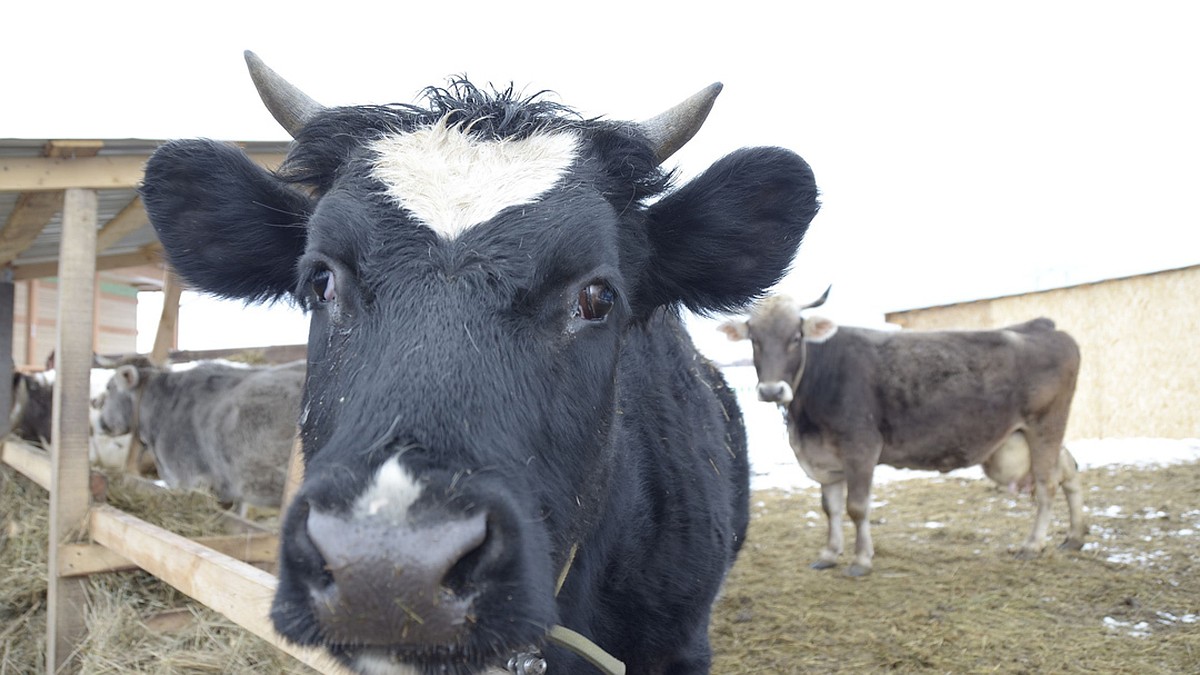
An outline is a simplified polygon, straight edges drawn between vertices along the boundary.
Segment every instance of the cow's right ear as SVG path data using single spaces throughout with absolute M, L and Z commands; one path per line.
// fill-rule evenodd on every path
M 307 232 L 306 223 L 314 205 L 311 198 L 257 165 L 239 148 L 209 140 L 170 141 L 159 148 L 147 163 L 143 185 L 140 190 L 147 213 L 174 269 L 194 288 L 223 297 L 258 301 L 279 299 L 296 288 L 296 262 L 304 250 Z
M 120 391 L 125 391 L 131 390 L 137 387 L 140 381 L 140 374 L 136 367 L 129 365 L 125 365 L 115 369 L 114 378 Z
M 832 337 L 837 331 L 838 325 L 830 319 L 814 316 L 803 319 L 801 332 L 805 341 L 813 343 L 821 343 L 826 341 Z
M 718 330 L 724 333 L 730 341 L 739 341 L 749 339 L 749 327 L 747 321 L 735 320 L 728 320 L 718 325 Z

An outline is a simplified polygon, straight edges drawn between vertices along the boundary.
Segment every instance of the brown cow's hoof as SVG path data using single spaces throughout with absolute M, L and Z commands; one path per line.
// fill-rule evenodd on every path
M 1069 537 L 1061 543 L 1058 548 L 1065 551 L 1079 551 L 1083 548 L 1084 542 L 1080 539 L 1074 539 Z
M 821 570 L 828 569 L 832 568 L 836 566 L 836 562 L 823 560 L 819 560 L 810 564 L 810 568 L 816 570 Z
M 861 577 L 869 575 L 872 571 L 872 568 L 862 566 L 857 564 L 853 564 L 846 570 L 846 575 L 852 577 Z
M 1019 560 L 1032 560 L 1037 558 L 1041 555 L 1041 551 L 1035 549 L 1021 548 L 1013 555 Z

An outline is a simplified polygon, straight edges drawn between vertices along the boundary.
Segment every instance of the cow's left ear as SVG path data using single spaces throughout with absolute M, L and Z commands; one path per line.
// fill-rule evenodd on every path
M 313 207 L 311 198 L 258 166 L 239 148 L 209 140 L 172 141 L 160 147 L 147 163 L 141 194 L 149 217 L 174 269 L 194 288 L 223 297 L 253 301 L 279 299 L 296 289 L 296 263 L 305 248 L 307 231 L 306 224 Z
M 717 329 L 725 334 L 730 341 L 741 341 L 749 338 L 749 326 L 747 321 L 741 320 L 727 320 L 719 325 Z
M 826 341 L 832 337 L 837 331 L 838 325 L 828 318 L 814 316 L 803 319 L 801 333 L 805 341 L 813 343 L 821 343 Z
M 795 153 L 781 148 L 745 148 L 724 157 L 698 177 L 649 208 L 651 253 L 647 274 L 632 304 L 643 315 L 662 305 L 681 304 L 698 313 L 738 310 L 772 286 L 786 273 L 810 223 L 819 208 L 815 180 L 809 165 Z
M 116 369 L 113 377 L 117 384 L 119 390 L 124 391 L 132 390 L 137 387 L 140 381 L 140 374 L 136 367 L 131 365 L 125 365 Z

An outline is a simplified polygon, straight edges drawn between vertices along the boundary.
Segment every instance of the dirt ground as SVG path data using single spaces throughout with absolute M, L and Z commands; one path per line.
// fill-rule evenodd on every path
M 1084 551 L 1066 554 L 1053 549 L 1035 561 L 1018 561 L 1011 554 L 1032 526 L 1033 504 L 1028 495 L 1012 496 L 980 480 L 942 479 L 901 481 L 877 486 L 872 517 L 876 551 L 874 574 L 857 580 L 844 576 L 845 566 L 820 572 L 808 568 L 824 539 L 825 526 L 816 491 L 755 493 L 750 537 L 715 610 L 713 623 L 714 673 L 1200 673 L 1200 539 L 1200 463 L 1153 469 L 1106 468 L 1083 473 L 1090 531 Z M 83 647 L 84 673 L 304 673 L 310 670 L 142 572 L 93 576 L 88 641 Z M 46 493 L 5 467 L 0 467 L 0 675 L 44 672 Z M 118 503 L 190 536 L 209 529 L 215 501 L 192 493 L 167 504 Z M 170 610 L 182 610 L 185 621 L 167 630 L 153 622 Z M 1066 508 L 1060 498 L 1051 531 L 1056 540 L 1065 534 Z
M 1200 463 L 1153 469 L 1103 468 L 1083 473 L 1089 532 L 1083 552 L 1065 553 L 1051 547 L 1039 560 L 1019 561 L 1012 554 L 1031 529 L 1035 507 L 1029 495 L 1013 496 L 984 480 L 926 479 L 893 482 L 875 487 L 872 529 L 876 550 L 874 573 L 866 578 L 845 577 L 848 555 L 838 569 L 819 571 L 808 568 L 824 541 L 826 528 L 817 490 L 756 494 L 749 538 L 715 613 L 712 631 L 716 673 L 1200 673 Z M 1050 534 L 1057 540 L 1065 536 L 1067 508 L 1059 497 Z M 847 547 L 852 548 L 853 528 L 846 526 Z

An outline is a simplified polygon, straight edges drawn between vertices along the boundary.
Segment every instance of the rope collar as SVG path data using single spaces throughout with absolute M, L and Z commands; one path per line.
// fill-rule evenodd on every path
M 608 653 L 585 636 L 560 625 L 553 625 L 546 636 L 548 642 L 569 650 L 581 657 L 607 675 L 626 675 L 626 665 Z M 536 650 L 520 653 L 509 659 L 506 665 L 506 670 L 513 675 L 542 675 L 547 672 L 547 664 L 543 656 Z M 578 544 L 573 544 L 568 553 L 566 562 L 556 581 L 555 597 L 557 597 L 569 573 L 578 550 Z

